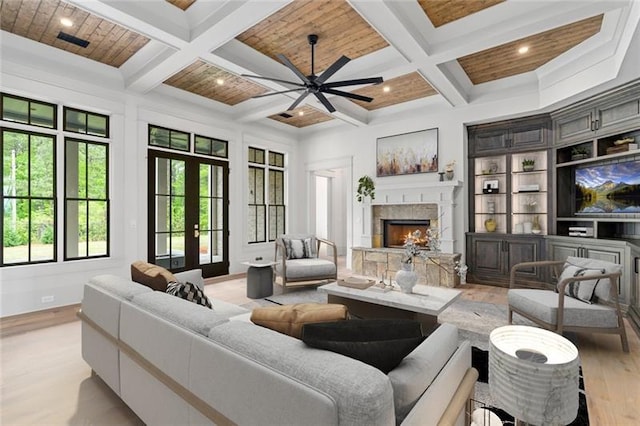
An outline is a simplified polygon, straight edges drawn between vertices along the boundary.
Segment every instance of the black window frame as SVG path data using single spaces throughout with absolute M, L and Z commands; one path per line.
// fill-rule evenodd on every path
M 3 244 L 0 247 L 0 267 L 4 267 L 50 263 L 57 263 L 58 246 L 57 217 L 58 219 L 57 186 L 57 135 L 49 134 L 2 126 L 0 129 L 0 141 L 4 147 L 4 134 L 5 130 L 17 133 L 25 134 L 31 136 L 47 137 L 53 139 L 53 156 L 52 160 L 53 168 L 53 193 L 51 197 L 31 197 L 31 142 L 29 139 L 29 162 L 28 166 L 29 172 L 28 196 L 5 196 L 4 189 L 0 193 L 0 203 L 3 207 L 2 214 L 2 220 L 0 220 L 0 236 L 3 240 Z M 31 208 L 29 208 L 28 217 L 29 226 L 28 235 L 28 260 L 24 262 L 5 263 L 4 258 L 4 203 L 6 199 L 14 199 L 27 200 L 31 203 L 32 200 L 47 200 L 53 202 L 53 255 L 52 259 L 38 260 L 31 260 L 32 254 L 32 221 Z M 0 173 L 4 182 L 4 159 L 0 164 Z
M 194 147 L 193 152 L 197 154 L 205 155 L 210 156 L 216 158 L 221 158 L 228 159 L 228 148 L 229 142 L 221 139 L 205 136 L 198 134 L 194 134 L 194 144 L 193 142 Z M 198 150 L 197 146 L 198 138 L 205 139 L 209 142 L 209 148 L 207 152 L 203 152 Z M 213 146 L 216 142 L 223 144 L 225 148 L 224 151 L 224 155 L 218 155 L 214 153 Z
M 110 144 L 105 142 L 85 140 L 80 138 L 69 137 L 65 137 L 64 146 L 65 144 L 64 173 L 64 214 L 63 247 L 63 261 L 69 261 L 110 257 L 110 198 L 109 175 L 110 168 L 109 153 Z M 88 186 L 85 189 L 86 197 L 69 197 L 67 190 L 68 186 L 67 177 L 67 159 L 66 154 L 67 142 L 70 142 L 99 145 L 106 147 L 106 160 L 105 195 L 106 199 L 92 198 L 89 197 L 88 180 L 88 171 L 89 167 L 86 168 L 85 184 Z M 86 226 L 87 231 L 86 248 L 87 255 L 72 257 L 68 256 L 67 243 L 69 210 L 67 208 L 69 201 L 83 201 L 87 202 Z M 88 210 L 90 201 L 102 201 L 106 202 L 106 253 L 98 255 L 89 256 L 89 245 L 90 241 L 89 234 L 89 215 Z M 88 155 L 88 149 L 85 154 Z
M 148 124 L 148 146 L 159 148 L 168 149 L 180 152 L 191 152 L 191 133 L 152 124 Z M 152 129 L 158 129 L 165 130 L 169 132 L 169 146 L 166 146 L 152 143 Z M 186 149 L 177 148 L 172 145 L 172 133 L 179 133 L 187 135 L 187 145 Z
M 263 180 L 262 191 L 264 204 L 247 203 L 248 215 L 251 209 L 254 209 L 256 213 L 256 238 L 258 234 L 257 230 L 260 223 L 264 222 L 264 227 L 263 231 L 264 239 L 259 239 L 251 240 L 248 235 L 247 244 L 255 244 L 275 241 L 280 234 L 285 233 L 286 229 L 286 191 L 285 187 L 286 179 L 285 154 L 280 152 L 249 146 L 247 151 L 248 155 L 248 165 L 247 174 L 252 169 L 262 170 L 263 174 Z M 282 194 L 279 195 L 283 204 L 276 204 L 275 188 L 275 184 L 272 180 L 272 171 L 282 175 Z M 258 212 L 260 207 L 262 207 L 263 221 L 258 220 Z M 278 158 L 283 166 L 275 165 L 276 161 L 272 161 L 272 158 Z M 280 217 L 282 217 L 282 229 L 278 228 L 277 224 Z M 256 192 L 255 183 L 252 191 Z M 260 156 L 261 158 L 256 159 L 256 155 Z M 272 221 L 275 225 L 272 227 Z
M 85 110 L 65 106 L 63 109 L 63 129 L 64 131 L 78 134 L 87 135 L 95 137 L 99 137 L 107 139 L 110 137 L 110 117 L 107 115 L 92 112 Z M 69 111 L 85 114 L 85 131 L 83 132 L 74 130 L 70 130 L 67 126 L 67 115 Z M 93 116 L 105 118 L 105 135 L 89 132 L 89 116 Z
M 38 100 L 15 95 L 3 92 L 0 92 L 0 119 L 8 122 L 38 127 L 53 130 L 57 130 L 58 128 L 57 118 L 58 112 L 58 105 L 51 103 Z M 28 118 L 27 122 L 15 120 L 5 117 L 4 104 L 4 98 L 11 98 L 28 102 Z M 31 117 L 31 103 L 39 104 L 52 107 L 53 111 L 52 127 L 33 123 Z

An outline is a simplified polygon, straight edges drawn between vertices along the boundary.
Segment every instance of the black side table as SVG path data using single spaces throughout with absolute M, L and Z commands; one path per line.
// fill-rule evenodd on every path
M 247 273 L 247 298 L 257 299 L 267 297 L 273 295 L 273 266 L 277 262 L 266 262 L 256 261 L 254 262 L 243 262 L 243 264 L 249 266 Z

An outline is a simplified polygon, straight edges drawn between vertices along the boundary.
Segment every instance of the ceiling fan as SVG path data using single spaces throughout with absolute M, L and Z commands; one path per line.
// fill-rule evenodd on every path
M 294 66 L 289 59 L 282 54 L 276 55 L 281 62 L 290 69 L 299 77 L 302 83 L 288 81 L 275 78 L 243 74 L 241 76 L 259 79 L 263 79 L 290 85 L 298 87 L 294 89 L 279 91 L 255 96 L 252 98 L 257 98 L 275 95 L 284 93 L 302 91 L 300 95 L 286 111 L 290 111 L 296 108 L 309 94 L 313 94 L 325 107 L 331 113 L 337 111 L 324 95 L 326 93 L 366 102 L 371 102 L 373 98 L 335 89 L 337 87 L 371 84 L 379 84 L 383 82 L 383 77 L 377 77 L 347 80 L 327 83 L 328 79 L 350 61 L 351 59 L 343 55 L 323 72 L 320 76 L 316 76 L 314 70 L 314 60 L 315 46 L 318 40 L 318 35 L 311 34 L 306 37 L 311 47 L 311 74 L 307 76 Z

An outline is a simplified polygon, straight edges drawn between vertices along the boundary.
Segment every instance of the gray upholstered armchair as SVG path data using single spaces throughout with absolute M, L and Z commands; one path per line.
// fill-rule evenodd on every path
M 612 333 L 620 335 L 623 351 L 628 352 L 629 348 L 622 314 L 618 300 L 618 283 L 623 266 L 600 260 L 574 257 L 568 257 L 566 261 L 548 261 L 519 263 L 512 268 L 508 293 L 508 320 L 511 325 L 514 312 L 532 321 L 542 327 L 561 334 L 565 331 L 597 333 Z M 550 267 L 554 269 L 554 275 L 557 279 L 557 284 L 553 289 L 523 288 L 516 283 L 516 272 L 520 269 L 532 267 Z
M 281 279 L 281 283 L 284 292 L 291 283 L 299 283 L 295 286 L 308 285 L 317 285 L 320 280 L 337 280 L 337 249 L 333 242 L 308 234 L 283 234 L 275 240 L 275 264 L 276 283 L 278 275 Z M 329 259 L 319 258 L 320 247 L 323 244 L 333 251 Z

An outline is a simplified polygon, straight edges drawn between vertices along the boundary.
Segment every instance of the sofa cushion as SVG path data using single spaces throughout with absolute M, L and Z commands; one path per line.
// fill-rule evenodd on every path
M 399 364 L 403 358 L 416 348 L 425 338 L 421 332 L 421 326 L 419 322 L 410 320 L 373 319 L 371 320 L 356 320 L 315 324 L 306 324 L 302 330 L 302 339 L 307 345 L 317 348 L 332 351 L 358 360 L 373 366 L 385 373 L 389 372 Z
M 436 330 L 432 332 L 426 340 L 401 360 L 398 366 L 388 373 L 394 392 L 394 401 L 397 423 L 399 424 L 410 411 L 425 391 L 431 384 L 454 353 L 458 346 L 458 328 L 451 324 L 442 324 Z
M 286 275 L 287 279 L 299 279 L 307 277 L 332 276 L 336 275 L 336 265 L 331 261 L 325 259 L 315 258 L 306 258 L 304 259 L 294 259 L 286 261 Z M 276 269 L 279 274 L 282 275 L 282 265 L 277 263 Z
M 162 267 L 142 261 L 136 261 L 131 264 L 131 279 L 134 281 L 147 286 L 155 290 L 165 292 L 167 287 L 168 283 L 178 281 L 178 279 L 169 271 Z
M 596 287 L 600 281 L 600 279 L 591 279 L 593 280 L 577 281 L 571 281 L 565 286 L 564 291 L 566 295 L 591 304 L 594 297 Z M 582 277 L 586 275 L 597 275 L 606 273 L 604 269 L 586 268 L 570 264 L 571 263 L 565 263 L 561 274 L 558 280 L 558 284 L 567 278 Z
M 138 295 L 132 299 L 131 303 L 168 321 L 172 322 L 197 333 L 206 336 L 211 328 L 228 321 L 228 317 L 223 314 L 174 296 L 160 292 L 151 292 Z
M 617 273 L 622 273 L 622 265 L 616 264 L 610 262 L 594 259 L 575 257 L 567 257 L 566 262 L 579 267 L 590 268 L 604 269 L 606 274 Z M 594 291 L 595 297 L 602 300 L 611 301 L 611 281 L 607 278 L 600 281 Z
M 182 283 L 180 282 L 170 282 L 167 287 L 166 293 L 206 307 L 212 310 L 212 305 L 208 298 L 200 288 L 194 284 L 189 282 Z
M 305 303 L 300 304 L 255 308 L 252 312 L 251 317 L 251 321 L 256 324 L 300 339 L 303 325 L 309 323 L 330 322 L 347 319 L 347 309 L 344 305 L 336 304 Z
M 143 293 L 152 292 L 153 290 L 147 286 L 142 285 L 131 281 L 132 280 L 113 275 L 105 274 L 96 276 L 90 279 L 89 283 L 101 288 L 126 300 L 132 300 L 134 296 Z
M 551 324 L 557 324 L 558 301 L 558 293 L 547 290 L 521 289 L 512 289 L 508 291 L 508 302 L 510 306 L 517 310 L 525 313 Z M 565 326 L 598 327 L 598 328 L 607 327 L 612 328 L 617 326 L 617 314 L 614 308 L 601 304 L 587 304 L 575 299 L 568 297 L 564 297 L 564 315 L 563 323 Z

